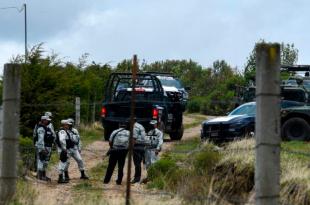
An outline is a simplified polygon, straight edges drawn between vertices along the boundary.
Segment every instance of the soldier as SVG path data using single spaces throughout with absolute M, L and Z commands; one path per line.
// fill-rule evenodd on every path
M 52 123 L 51 121 L 48 125 L 48 126 L 52 132 L 54 137 L 56 138 L 56 135 L 53 124 Z M 53 117 L 51 112 L 47 111 L 47 113 L 46 111 L 44 115 L 49 117 L 51 120 L 52 118 Z
M 70 180 L 68 172 L 68 168 L 70 164 L 69 160 L 71 156 L 77 163 L 81 174 L 80 180 L 81 179 L 89 179 L 87 175 L 86 177 L 84 166 L 84 163 L 80 153 L 81 153 L 81 142 L 79 133 L 77 129 L 73 127 L 74 125 L 74 120 L 71 118 L 69 118 L 68 121 L 70 123 L 69 125 L 69 129 L 68 131 L 71 136 L 71 140 L 72 139 L 74 143 L 74 147 L 69 149 L 68 152 L 68 157 L 69 157 L 67 165 L 68 166 L 65 171 L 64 174 L 65 174 L 65 178 L 66 180 Z
M 67 120 L 61 120 L 62 127 L 60 129 L 57 134 L 56 141 L 56 143 L 58 147 L 59 157 L 60 159 L 58 167 L 59 175 L 58 183 L 67 183 L 69 182 L 68 178 L 65 178 L 64 174 L 67 170 L 69 161 L 68 160 L 68 150 L 73 148 L 74 147 L 74 143 L 72 139 L 71 140 L 71 136 L 69 133 L 69 126 L 71 123 Z
M 54 138 L 56 138 L 56 136 L 53 125 L 51 121 L 52 113 L 50 112 L 45 112 L 44 116 L 48 116 L 50 120 L 49 125 L 48 123 L 48 128 L 50 129 L 52 133 Z M 37 133 L 38 125 L 42 124 L 41 123 L 41 121 L 39 121 L 35 126 L 33 132 L 33 140 L 34 146 L 37 140 Z M 35 171 L 37 171 L 37 160 L 38 162 L 37 155 L 37 148 L 35 151 Z
M 133 155 L 133 159 L 135 167 L 135 172 L 134 179 L 130 182 L 133 184 L 139 182 L 140 182 L 141 176 L 141 164 L 144 158 L 145 152 L 145 136 L 146 136 L 144 127 L 135 120 L 133 134 L 136 139 L 136 141 L 134 145 Z
M 48 163 L 50 159 L 52 148 L 53 142 L 54 144 L 54 139 L 55 139 L 52 132 L 48 126 L 51 120 L 48 116 L 42 116 L 41 118 L 41 122 L 37 125 L 36 134 L 37 141 L 35 142 L 37 153 L 37 159 L 38 159 L 37 163 L 37 167 L 38 173 L 37 178 L 40 180 L 46 181 L 50 181 L 51 179 L 50 178 L 46 176 L 46 169 L 48 165 Z
M 119 129 L 113 131 L 110 136 L 109 141 L 110 149 L 108 153 L 109 157 L 109 162 L 104 180 L 104 184 L 108 184 L 112 176 L 112 175 L 117 162 L 118 164 L 118 177 L 116 181 L 116 185 L 121 185 L 122 180 L 123 176 L 123 170 L 125 163 L 126 157 L 128 150 L 128 146 L 130 133 L 128 129 L 128 123 L 120 123 L 119 125 Z
M 153 120 L 149 122 L 153 127 L 153 129 L 148 132 L 147 135 L 148 141 L 148 145 L 145 152 L 145 161 L 146 169 L 147 169 L 154 163 L 158 160 L 158 155 L 161 150 L 161 147 L 163 143 L 163 132 L 157 128 L 157 121 L 155 120 Z

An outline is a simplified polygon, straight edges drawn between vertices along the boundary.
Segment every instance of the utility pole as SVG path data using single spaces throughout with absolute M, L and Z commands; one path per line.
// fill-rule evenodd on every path
M 130 135 L 129 139 L 128 156 L 128 163 L 127 178 L 126 197 L 126 205 L 130 205 L 130 190 L 131 186 L 130 182 L 131 176 L 131 169 L 133 150 L 133 132 L 135 120 L 134 121 L 135 115 L 135 100 L 136 92 L 135 94 L 136 81 L 137 75 L 136 77 L 138 66 L 137 55 L 134 55 L 133 58 L 132 77 L 132 87 L 131 102 L 131 106 L 130 125 Z
M 3 123 L 0 124 L 1 133 L 0 140 L 0 205 L 7 204 L 13 196 L 15 192 L 16 188 L 17 174 L 17 156 L 19 140 L 19 127 L 20 105 L 21 70 L 21 66 L 17 64 L 5 64 L 4 69 L 3 101 L 3 117 L 0 119 Z
M 256 60 L 257 64 L 256 77 L 256 122 L 255 126 L 256 132 L 256 147 L 255 182 L 256 201 L 256 205 L 279 205 L 280 181 L 280 132 L 280 44 L 271 44 L 261 43 L 256 45 Z
M 25 37 L 25 64 L 27 61 L 28 57 L 27 42 L 27 8 L 26 3 L 23 4 L 24 8 L 24 21 Z

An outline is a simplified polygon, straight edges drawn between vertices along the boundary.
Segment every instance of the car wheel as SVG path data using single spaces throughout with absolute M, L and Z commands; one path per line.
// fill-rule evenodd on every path
M 246 138 L 250 138 L 254 137 L 254 128 L 252 127 L 245 127 L 244 129 L 244 133 L 243 137 Z
M 184 126 L 182 125 L 178 130 L 178 131 L 170 133 L 169 136 L 170 134 L 170 139 L 173 140 L 181 140 L 183 136 L 184 130 Z
M 305 140 L 309 139 L 310 127 L 307 121 L 301 118 L 296 117 L 288 119 L 283 125 L 282 128 L 282 136 L 284 139 L 291 140 Z

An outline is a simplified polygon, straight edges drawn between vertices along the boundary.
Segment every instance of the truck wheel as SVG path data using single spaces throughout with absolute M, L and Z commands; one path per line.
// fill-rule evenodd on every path
M 282 129 L 282 136 L 284 139 L 291 140 L 305 140 L 309 139 L 310 127 L 307 121 L 301 118 L 295 117 L 290 119 L 289 119 L 283 124 Z
M 178 131 L 170 133 L 169 136 L 170 134 L 170 139 L 173 140 L 181 140 L 181 139 L 183 136 L 184 130 L 184 126 L 182 125 L 179 129 Z
M 113 130 L 109 129 L 111 128 L 105 127 L 104 130 L 104 139 L 105 141 L 109 141 L 109 138 Z

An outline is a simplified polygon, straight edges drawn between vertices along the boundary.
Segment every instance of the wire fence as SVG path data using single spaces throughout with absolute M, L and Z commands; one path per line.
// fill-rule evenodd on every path
M 195 195 L 191 196 L 186 196 L 185 203 L 189 201 L 196 202 L 200 204 L 235 204 L 246 205 L 255 204 L 255 200 L 251 198 L 247 200 L 243 198 L 233 197 L 230 196 L 226 197 L 224 193 L 221 195 L 211 192 L 206 196 L 199 196 Z M 34 147 L 20 147 L 21 158 L 23 162 L 24 166 L 24 173 L 22 173 L 22 176 L 26 176 L 29 170 L 32 169 L 34 161 L 35 149 Z M 135 189 L 131 192 L 135 195 L 168 197 L 175 198 L 182 198 L 179 193 L 157 190 L 159 191 L 155 191 L 135 190 Z M 172 149 L 166 151 L 166 153 L 179 154 L 190 155 L 201 152 L 206 148 L 202 143 L 196 147 L 192 149 L 188 150 L 176 150 Z M 217 147 L 215 151 L 222 152 L 228 151 L 239 152 L 244 152 L 248 154 L 248 152 L 255 152 L 255 146 L 242 148 L 243 147 L 231 148 L 225 145 Z M 297 150 L 293 150 L 288 148 L 282 147 L 280 152 L 296 156 L 310 157 L 310 150 L 307 152 Z M 86 152 L 90 153 L 97 156 L 99 155 L 103 160 L 106 159 L 106 155 L 105 150 L 101 149 L 90 149 L 86 147 L 82 149 L 82 155 Z M 126 189 L 124 188 L 97 187 L 91 187 L 86 190 L 91 191 L 116 191 L 125 193 Z M 98 183 L 98 180 L 90 179 L 90 182 Z M 54 150 L 54 154 L 56 154 L 56 150 Z

